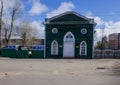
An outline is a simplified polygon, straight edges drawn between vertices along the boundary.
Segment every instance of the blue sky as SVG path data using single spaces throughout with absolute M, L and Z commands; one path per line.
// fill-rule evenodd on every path
M 104 35 L 108 36 L 109 34 L 114 33 L 120 33 L 120 4 L 119 6 L 120 0 L 18 0 L 18 1 L 22 2 L 22 6 L 23 10 L 22 14 L 19 15 L 22 15 L 17 18 L 17 23 L 18 25 L 20 21 L 25 21 L 25 20 L 30 22 L 34 29 L 37 29 L 38 34 L 43 37 L 44 35 L 44 28 L 45 28 L 42 24 L 47 16 L 48 18 L 62 13 L 68 11 L 74 11 L 79 13 L 87 17 L 92 18 L 94 19 L 97 24 L 96 28 L 94 29 L 98 32 L 96 32 L 97 40 L 100 40 L 101 38 L 101 34 L 102 30 L 100 29 L 104 29 Z M 8 2 L 10 4 L 13 4 L 16 0 L 5 0 L 8 6 Z
M 33 4 L 33 3 L 32 1 L 37 1 L 44 5 L 45 5 L 49 8 L 48 9 L 47 11 L 35 16 L 32 16 L 33 19 L 37 19 L 38 21 L 38 18 L 42 20 L 44 20 L 45 16 L 46 18 L 46 13 L 56 9 L 60 6 L 62 2 L 70 2 L 74 4 L 75 8 L 73 9 L 72 10 L 82 14 L 85 14 L 87 12 L 91 12 L 94 16 L 98 16 L 102 18 L 103 20 L 107 21 L 111 20 L 116 21 L 120 20 L 120 8 L 119 6 L 120 0 L 32 0 L 30 1 L 32 2 L 32 3 L 29 3 L 27 2 L 31 0 L 29 0 L 23 0 L 23 2 L 25 5 L 25 12 L 28 12 L 31 8 Z M 32 17 L 30 16 L 26 16 L 30 19 Z

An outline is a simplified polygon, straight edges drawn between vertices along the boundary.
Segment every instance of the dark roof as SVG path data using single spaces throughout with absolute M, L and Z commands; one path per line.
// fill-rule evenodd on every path
M 90 18 L 84 16 L 79 14 L 79 13 L 72 11 L 68 11 L 63 13 L 50 18 L 46 18 L 44 24 L 46 24 L 46 23 L 58 18 L 68 14 L 73 14 L 88 21 L 91 23 L 92 21 L 92 24 L 96 25 L 96 22 L 95 24 L 94 19 Z

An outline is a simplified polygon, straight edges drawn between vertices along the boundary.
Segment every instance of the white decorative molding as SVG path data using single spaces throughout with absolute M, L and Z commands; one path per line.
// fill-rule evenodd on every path
M 83 40 L 80 44 L 80 55 L 88 55 L 87 54 L 87 43 L 84 41 Z M 82 54 L 82 50 L 84 50 L 86 51 Z M 84 47 L 83 45 L 84 43 Z
M 57 28 L 53 28 L 52 31 L 53 34 L 57 34 L 58 33 L 58 29 Z
M 55 39 L 53 42 L 52 40 L 51 47 L 51 55 L 58 55 L 58 43 Z M 55 49 L 55 51 L 53 50 Z M 55 45 L 55 48 L 54 47 Z
M 63 40 L 63 56 L 64 58 L 69 57 L 74 57 L 75 55 L 75 38 L 72 32 L 67 32 L 64 37 Z
M 82 34 L 86 34 L 87 33 L 87 29 L 86 28 L 82 28 L 81 31 Z

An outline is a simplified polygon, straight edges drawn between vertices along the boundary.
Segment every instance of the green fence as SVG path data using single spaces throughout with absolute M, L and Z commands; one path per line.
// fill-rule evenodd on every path
M 2 57 L 6 57 L 15 58 L 16 56 L 16 50 L 14 49 L 2 49 L 1 51 Z
M 32 50 L 32 58 L 36 58 L 43 59 L 44 57 L 44 51 L 42 50 Z
M 18 50 L 20 51 L 16 51 L 16 57 L 14 58 L 29 58 L 29 55 L 27 50 Z
M 2 49 L 1 51 L 2 57 L 17 58 L 29 58 L 29 56 L 28 51 L 24 50 L 17 51 L 14 49 Z
M 42 59 L 44 58 L 44 51 L 42 50 L 32 50 L 32 54 L 30 55 L 29 56 L 29 51 L 25 50 L 21 50 L 17 51 L 14 49 L 2 49 L 1 51 L 2 57 L 16 58 L 34 58 L 32 59 L 36 58 L 39 59 L 37 58 Z

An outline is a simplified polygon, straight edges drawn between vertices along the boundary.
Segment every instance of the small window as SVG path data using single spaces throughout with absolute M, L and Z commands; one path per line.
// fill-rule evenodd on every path
M 80 44 L 80 55 L 87 55 L 87 45 L 85 41 L 82 41 Z
M 53 34 L 57 34 L 58 33 L 58 29 L 57 28 L 53 28 L 52 31 Z
M 58 55 L 58 45 L 57 41 L 54 40 L 51 45 L 51 55 Z
M 81 31 L 82 34 L 86 34 L 87 33 L 87 29 L 86 28 L 82 28 Z

